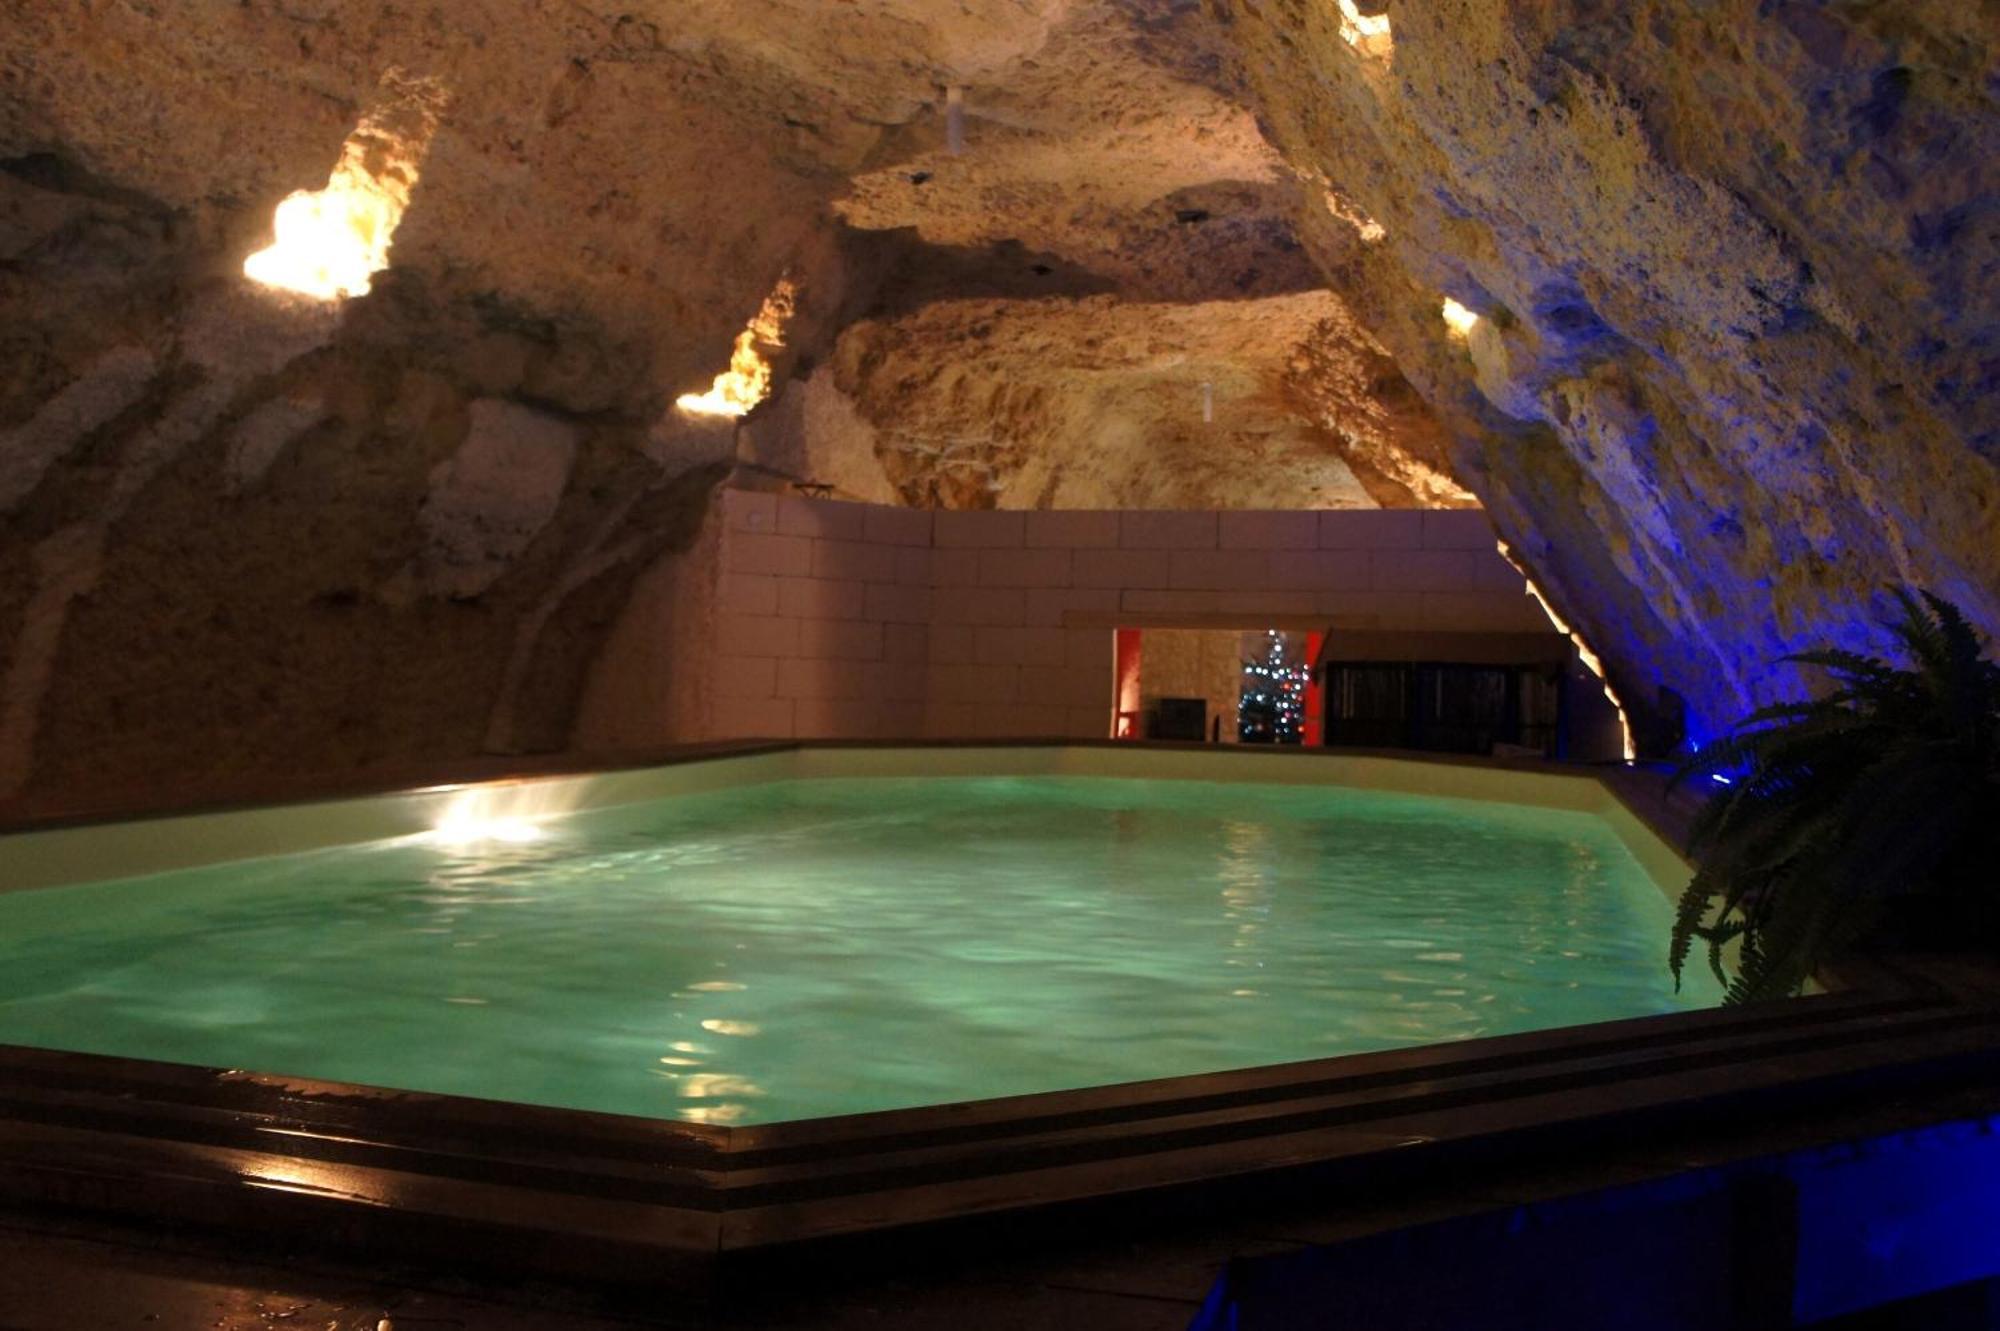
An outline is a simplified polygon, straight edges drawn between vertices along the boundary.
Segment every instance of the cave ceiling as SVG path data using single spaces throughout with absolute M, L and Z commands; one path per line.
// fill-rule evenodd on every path
M 373 0 L 15 0 L 0 6 L 0 294 L 7 303 L 0 391 L 0 785 L 37 763 L 82 773 L 103 762 L 150 686 L 117 645 L 164 634 L 186 666 L 167 743 L 222 726 L 275 753 L 310 716 L 336 719 L 355 760 L 407 748 L 557 745 L 579 675 L 640 569 L 698 521 L 700 487 L 733 467 L 744 484 L 824 483 L 853 498 L 975 507 L 1485 505 L 1511 546 L 1601 653 L 1657 745 L 1797 682 L 1770 658 L 1824 638 L 1854 644 L 1889 583 L 1928 585 L 2000 630 L 1998 16 L 1985 0 L 1425 0 L 453 0 L 385 5 Z M 318 302 L 245 281 L 282 201 L 353 173 L 395 206 L 393 241 L 366 294 Z M 678 409 L 729 368 L 747 327 L 769 400 L 741 420 Z M 312 662 L 337 684 L 276 702 L 276 681 Z M 381 661 L 413 642 L 432 644 L 411 679 Z

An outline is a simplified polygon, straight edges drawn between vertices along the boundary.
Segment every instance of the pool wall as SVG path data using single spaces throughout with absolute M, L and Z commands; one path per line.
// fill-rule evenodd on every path
M 548 816 L 792 778 L 1054 775 L 1331 786 L 1507 803 L 1593 814 L 1603 818 L 1664 894 L 1677 897 L 1690 872 L 1675 848 L 1587 771 L 1469 761 L 1442 762 L 1339 751 L 1101 743 L 1060 745 L 939 743 L 930 745 L 794 744 L 718 753 L 666 764 L 582 775 L 557 775 L 286 805 L 54 827 L 0 836 L 0 890 L 22 890 L 159 873 L 203 865 L 428 833 L 456 810 L 472 810 L 476 816 Z

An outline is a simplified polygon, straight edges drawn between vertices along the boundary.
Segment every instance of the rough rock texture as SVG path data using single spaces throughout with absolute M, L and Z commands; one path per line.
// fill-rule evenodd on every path
M 1791 688 L 1791 671 L 1766 664 L 1780 652 L 1827 640 L 1870 646 L 1854 625 L 1886 583 L 1914 581 L 1960 601 L 1989 632 L 2000 630 L 2000 219 L 1995 15 L 1991 4 L 1649 0 L 1451 0 L 1387 7 L 1392 43 L 1371 51 L 1345 41 L 1333 4 L 1206 0 L 1209 17 L 1229 30 L 1241 75 L 1290 161 L 1330 182 L 1351 234 L 1307 233 L 1338 289 L 1458 431 L 1457 467 L 1564 610 L 1601 650 L 1656 745 L 1672 737 L 1679 694 L 1697 742 L 1746 705 Z M 1462 341 L 1437 316 L 1446 294 L 1485 317 Z M 1387 233 L 1371 245 L 1352 224 L 1360 218 Z
M 836 206 L 840 217 L 860 230 L 912 227 L 926 244 L 972 251 L 1009 242 L 1041 257 L 1113 280 L 1131 298 L 1188 302 L 1317 288 L 1322 282 L 1292 232 L 1300 188 L 1247 110 L 1213 85 L 1221 62 L 1191 39 L 1207 34 L 1204 25 L 1176 22 L 1175 4 L 1073 4 L 1045 42 L 994 68 L 964 93 L 964 143 L 957 154 L 935 138 L 935 121 L 913 126 L 892 140 L 893 162 L 859 174 Z
M 166 769 L 176 790 L 230 789 L 259 772 L 334 771 L 434 756 L 563 744 L 576 689 L 631 580 L 657 553 L 694 534 L 716 468 L 668 475 L 646 456 L 644 420 L 523 402 L 524 387 L 564 354 L 552 341 L 494 327 L 470 310 L 439 312 L 418 282 L 397 282 L 343 309 L 279 297 L 203 273 L 199 231 L 165 207 L 32 162 L 0 177 L 0 207 L 60 221 L 6 238 L 10 352 L 0 513 L 0 789 L 58 796 L 156 790 Z M 504 363 L 481 350 L 496 336 L 515 345 Z
M 826 204 L 896 124 L 915 120 L 936 97 L 940 68 L 970 79 L 1040 43 L 1064 5 L 970 0 L 937 24 L 922 4 L 855 3 L 834 33 L 801 21 L 797 4 L 734 0 L 630 8 L 555 0 L 386 7 L 361 0 L 174 6 L 95 0 L 0 9 L 0 341 L 0 800 L 25 791 L 49 805 L 107 789 L 251 790 L 261 773 L 332 772 L 414 758 L 565 745 L 585 673 L 641 570 L 693 535 L 734 430 L 674 414 L 673 396 L 708 385 L 742 325 L 783 272 L 808 283 L 797 321 L 807 335 L 841 306 L 844 266 Z M 269 242 L 274 206 L 291 191 L 321 188 L 361 124 L 422 128 L 409 206 L 372 294 L 334 306 L 288 298 L 244 281 L 242 260 Z
M 743 447 L 801 454 L 889 494 L 933 491 L 873 456 L 883 423 L 831 389 L 835 334 L 864 313 L 869 336 L 907 343 L 938 300 L 1166 301 L 1190 346 L 1234 348 L 1218 380 L 1255 382 L 1265 423 L 1197 449 L 1183 426 L 1159 442 L 1181 477 L 1068 491 L 1082 501 L 1199 502 L 1202 485 L 1282 503 L 1362 497 L 1330 452 L 1347 437 L 1306 406 L 1284 419 L 1283 346 L 1251 339 L 1243 311 L 1195 317 L 1206 305 L 1305 298 L 1320 279 L 1292 224 L 1303 194 L 1244 106 L 1225 95 L 1215 30 L 1173 3 L 857 0 L 833 12 L 798 0 L 694 0 L 614 6 L 591 0 L 461 0 L 391 8 L 361 0 L 260 0 L 196 7 L 90 0 L 0 9 L 0 341 L 0 794 L 63 795 L 172 768 L 183 791 L 255 786 L 258 773 L 345 769 L 416 757 L 565 745 L 585 672 L 643 568 L 694 536 L 704 489 L 739 449 L 733 424 L 674 410 L 727 364 L 733 339 L 783 277 L 800 291 L 790 327 L 760 346 L 787 387 Z M 322 190 L 340 169 L 406 210 L 370 293 L 338 304 L 294 299 L 244 281 L 243 259 L 270 244 L 273 209 L 293 191 Z M 1046 391 L 1077 398 L 996 451 L 1036 446 L 1056 420 L 1092 430 L 1099 378 L 1043 373 Z M 1043 352 L 1058 365 L 1094 335 L 1083 305 L 1043 326 Z M 1273 450 L 1307 466 L 1300 490 L 1242 485 Z M 1139 398 L 1166 398 L 1157 351 L 1126 371 Z M 950 87 L 968 88 L 956 132 L 946 111 Z M 896 439 L 930 428 L 915 402 Z M 1032 464 L 1043 492 L 1066 462 Z M 1109 419 L 1144 423 L 1143 401 Z
M 842 334 L 832 367 L 837 385 L 875 426 L 874 451 L 901 500 L 918 506 L 1032 508 L 1374 507 L 1374 502 L 1341 459 L 1335 437 L 1298 411 L 1291 372 L 1309 340 L 1338 343 L 1345 320 L 1337 300 L 1325 293 L 1189 306 L 1125 302 L 1107 296 L 1081 300 L 939 302 L 902 321 L 857 323 Z M 1326 389 L 1365 398 L 1368 383 L 1351 377 Z M 1204 421 L 1203 386 L 1207 386 L 1213 421 Z
M 1681 698 L 1694 736 L 1793 682 L 1769 657 L 1849 630 L 1885 582 L 1921 581 L 2000 629 L 1998 41 L 1991 5 L 1960 0 L 1371 0 L 1349 13 L 1324 0 L 424 0 L 250 0 L 229 4 L 14 0 L 0 12 L 0 795 L 228 785 L 232 779 L 570 743 L 588 665 L 661 555 L 693 541 L 715 480 L 823 480 L 859 497 L 964 504 L 1486 504 L 1515 550 L 1605 657 L 1656 746 L 1672 741 Z M 409 205 L 370 294 L 327 304 L 282 296 L 243 278 L 287 194 L 323 188 L 341 160 L 399 168 Z M 778 391 L 746 424 L 676 410 L 729 364 L 733 341 L 783 279 L 799 296 L 782 335 L 760 341 Z M 1446 295 L 1481 317 L 1461 335 L 1439 316 Z M 1200 383 L 1216 385 L 1216 423 L 1200 422 Z
M 1298 228 L 1309 194 L 1229 91 L 1220 30 L 1185 3 L 1076 4 L 1045 41 L 965 91 L 961 152 L 920 132 L 896 136 L 910 151 L 856 178 L 835 209 L 850 226 L 868 232 L 911 231 L 931 252 L 904 256 L 931 270 L 944 254 L 956 260 L 951 287 L 897 276 L 833 354 L 839 406 L 817 376 L 795 422 L 765 433 L 756 457 L 812 462 L 811 474 L 859 497 L 884 497 L 857 447 L 876 454 L 890 493 L 909 503 L 972 507 L 1327 507 L 1471 502 L 1448 478 L 1442 428 L 1383 350 L 1332 295 Z M 1216 421 L 1201 421 L 1202 383 L 1213 385 Z

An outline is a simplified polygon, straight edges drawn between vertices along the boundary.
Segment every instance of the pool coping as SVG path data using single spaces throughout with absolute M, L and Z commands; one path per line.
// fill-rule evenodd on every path
M 767 1125 L 721 1127 L 0 1045 L 0 1198 L 256 1232 L 297 1232 L 452 1259 L 472 1247 L 511 1268 L 602 1278 L 699 1277 L 720 1259 L 892 1229 L 930 1228 L 1051 1208 L 1180 1204 L 1276 1186 L 1321 1187 L 1341 1177 L 1430 1171 L 1559 1136 L 1627 1131 L 1664 1117 L 1741 1112 L 1751 1102 L 1837 1099 L 1863 1084 L 1916 1084 L 2000 1065 L 2000 1003 L 1988 984 L 1901 965 L 1848 966 L 1835 992 L 1815 997 L 1094 1088 Z M 778 743 L 709 749 L 684 761 L 811 748 L 1023 747 L 972 741 L 944 746 Z M 1549 764 L 1473 763 L 1548 773 Z
M 420 782 L 319 785 L 275 799 L 195 799 L 134 809 L 109 804 L 0 822 L 0 863 L 14 859 L 0 892 L 114 879 L 236 859 L 309 850 L 360 840 L 404 836 L 427 830 L 442 807 L 460 792 L 600 781 L 613 784 L 748 760 L 790 758 L 791 770 L 749 779 L 857 774 L 813 772 L 811 758 L 821 753 L 932 754 L 1054 754 L 1060 761 L 1032 770 L 1042 775 L 1117 775 L 1116 764 L 1145 753 L 1165 762 L 1255 764 L 1294 775 L 1317 766 L 1346 768 L 1349 777 L 1303 782 L 1527 805 L 1600 815 L 1670 901 L 1676 898 L 1689 867 L 1679 853 L 1683 816 L 1637 769 L 1391 750 L 1104 740 L 1030 739 L 899 741 L 819 740 L 734 741 L 592 761 L 566 756 L 434 773 Z M 173 820 L 217 824 L 241 816 L 261 825 L 231 853 L 156 861 L 161 843 L 149 831 Z M 318 810 L 325 825 L 345 830 L 302 840 L 280 834 L 273 823 L 306 808 Z M 1513 790 L 1499 795 L 1476 778 L 1516 774 L 1538 784 L 1539 797 Z M 645 790 L 588 802 L 587 808 L 691 792 L 694 788 Z M 124 848 L 107 854 L 94 838 L 88 855 L 77 855 L 78 833 L 105 831 Z M 1411 781 L 1409 773 L 1457 774 L 1457 788 L 1440 789 L 1432 776 Z M 1551 789 L 1592 790 L 1596 801 L 1549 797 Z M 406 805 L 400 818 L 385 817 L 383 805 Z M 1061 758 L 1083 754 L 1080 768 Z
M 693 764 L 761 755 L 811 751 L 1033 749 L 1061 748 L 1131 752 L 1224 753 L 1278 761 L 1360 758 L 1499 772 L 1525 773 L 1596 780 L 1666 840 L 1679 841 L 1676 818 L 1665 804 L 1646 800 L 1635 787 L 1606 782 L 1605 775 L 1649 770 L 1631 763 L 1577 764 L 1526 758 L 1502 758 L 1387 748 L 1233 744 L 1174 741 L 1048 737 L 1036 738 L 871 740 L 849 739 L 744 739 L 597 754 L 508 755 L 469 759 L 387 774 L 315 779 L 287 786 L 236 787 L 176 800 L 117 801 L 51 806 L 32 801 L 0 802 L 0 836 L 392 796 L 440 788 L 536 781 Z

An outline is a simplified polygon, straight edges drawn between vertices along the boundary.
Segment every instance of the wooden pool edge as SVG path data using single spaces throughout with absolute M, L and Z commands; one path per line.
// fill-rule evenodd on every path
M 1282 1190 L 1325 1187 L 1342 1178 L 1415 1178 L 1559 1141 L 1565 1145 L 1782 1103 L 1794 1109 L 1839 1104 L 1859 1089 L 1905 1089 L 2000 1073 L 2000 1008 L 1989 991 L 1953 989 L 1913 975 L 1882 972 L 1839 994 L 1198 1076 L 759 1127 L 720 1128 L 16 1047 L 0 1047 L 0 1202 L 355 1248 L 546 1276 L 693 1283 L 733 1258 L 889 1231 L 947 1231 L 963 1223 L 1071 1208 L 1229 1207 Z

